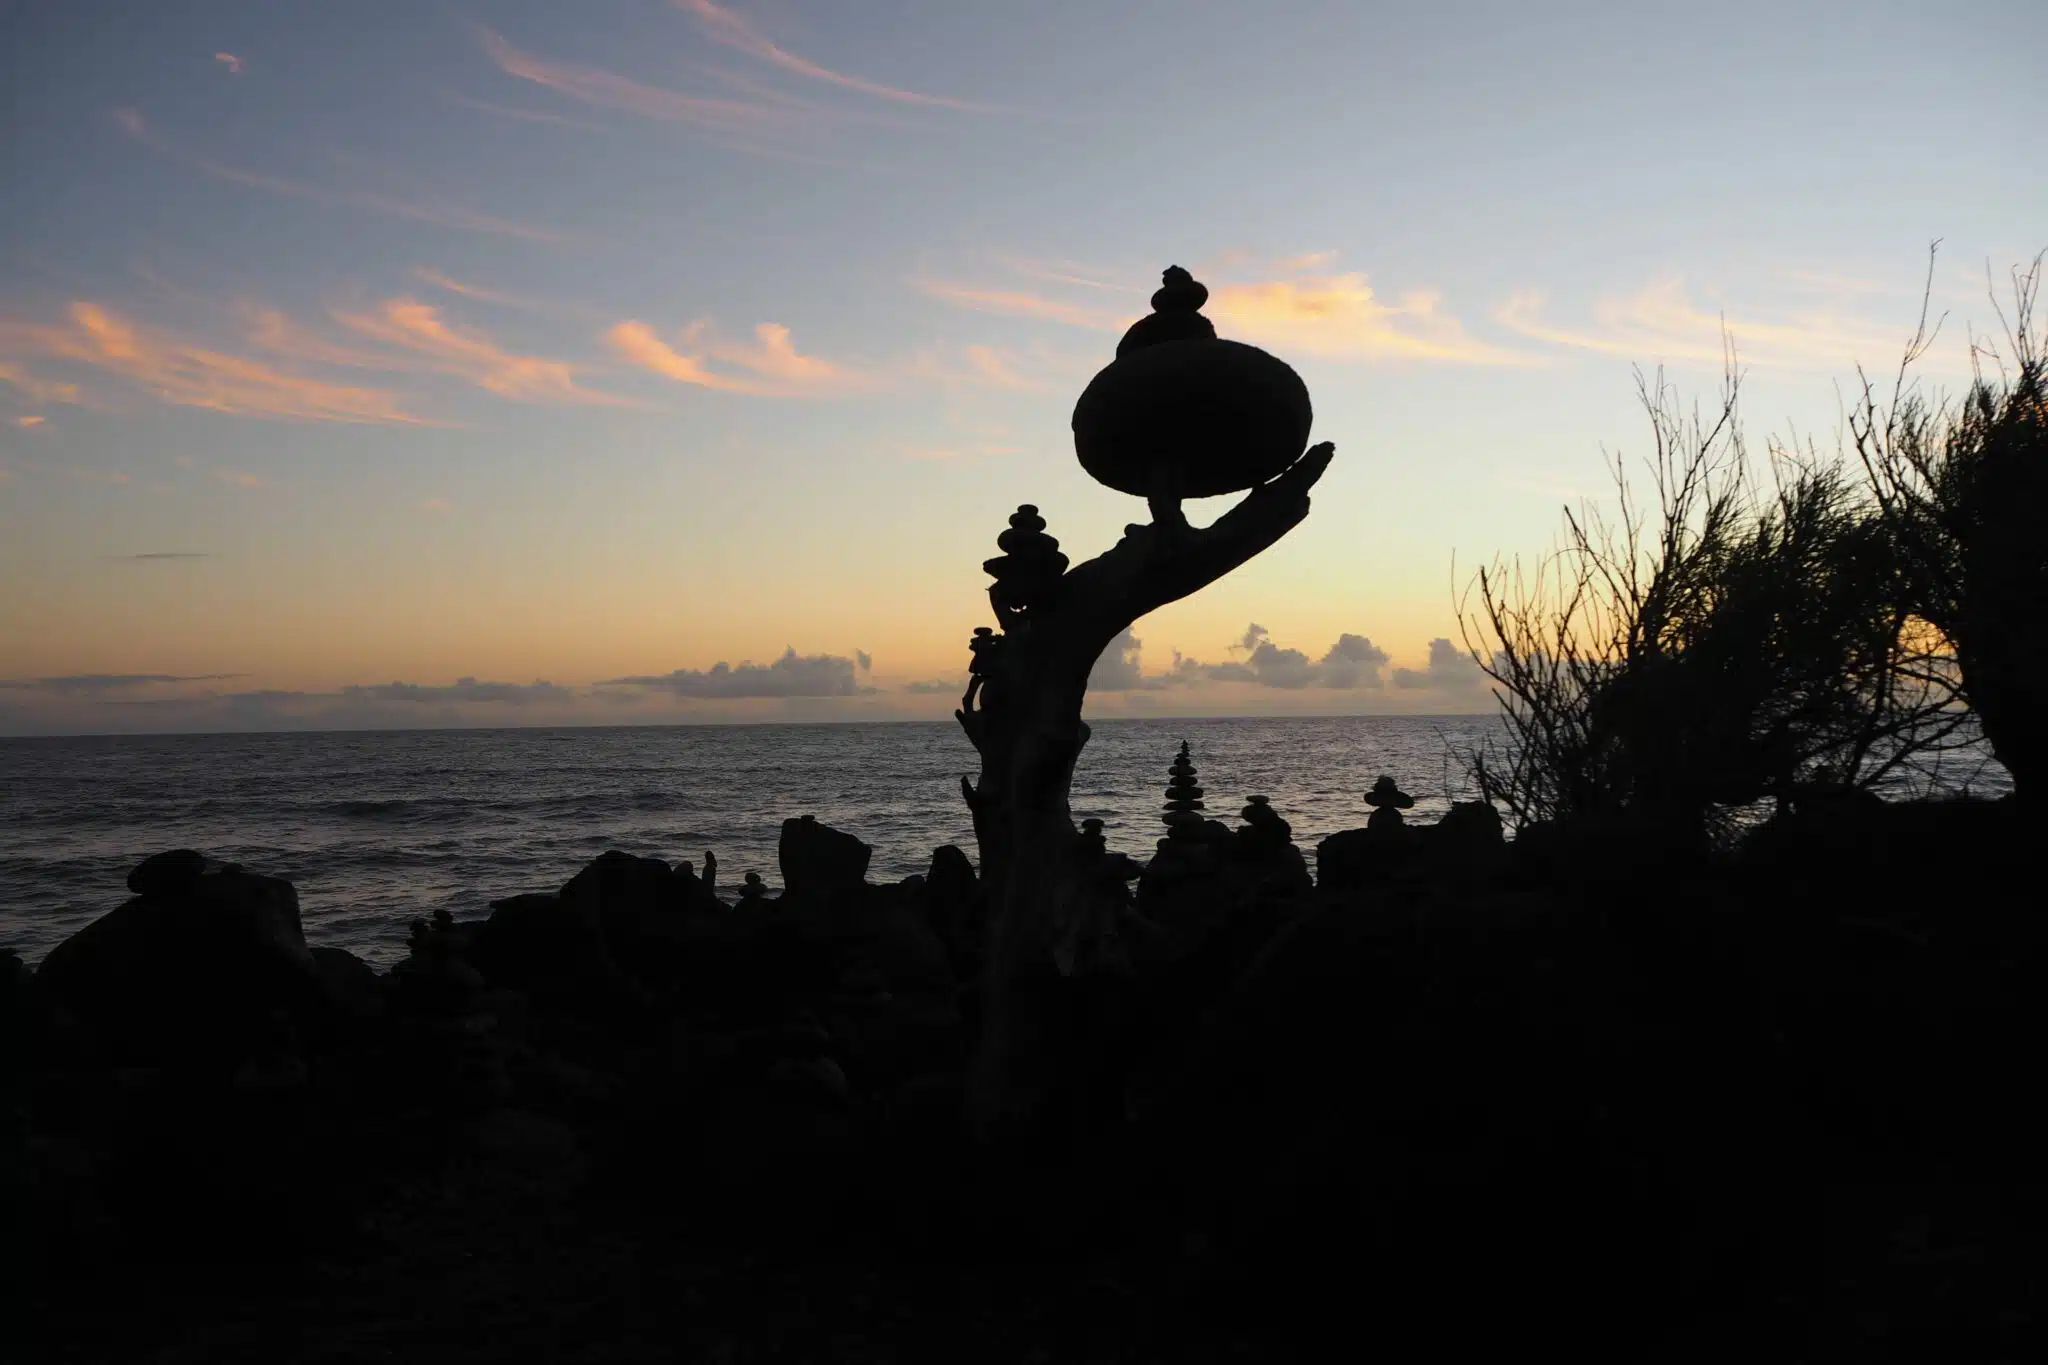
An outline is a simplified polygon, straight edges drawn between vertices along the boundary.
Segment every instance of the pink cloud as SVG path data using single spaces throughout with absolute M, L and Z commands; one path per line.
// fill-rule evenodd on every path
M 651 326 L 633 319 L 616 324 L 607 334 L 608 342 L 620 356 L 663 377 L 695 386 L 762 396 L 810 397 L 841 393 L 866 386 L 866 378 L 834 363 L 798 352 L 786 327 L 772 323 L 757 324 L 753 343 L 720 341 L 705 322 L 683 328 L 677 339 L 684 350 L 668 344 Z M 711 368 L 712 359 L 748 372 L 739 376 Z
M 1780 368 L 1838 370 L 1878 357 L 1886 363 L 1902 351 L 1906 340 L 1897 327 L 1887 327 L 1825 307 L 1768 317 L 1746 312 L 1732 315 L 1697 304 L 1683 279 L 1671 277 L 1653 281 L 1631 293 L 1600 298 L 1594 305 L 1591 325 L 1569 326 L 1550 322 L 1543 316 L 1545 299 L 1531 290 L 1517 293 L 1494 311 L 1497 323 L 1538 342 L 1654 362 L 1687 363 L 1715 368 L 1725 361 L 1724 334 L 1736 344 L 1742 362 Z
M 622 109 L 653 119 L 687 123 L 714 130 L 757 134 L 791 129 L 805 119 L 802 109 L 711 97 L 693 96 L 645 84 L 599 68 L 549 61 L 524 52 L 487 28 L 480 33 L 486 54 L 505 72 L 593 106 Z
M 979 312 L 1044 320 L 1097 331 L 1120 329 L 1134 319 L 1136 314 L 1126 316 L 1018 290 L 985 288 L 948 281 L 927 279 L 916 282 L 919 290 L 931 296 Z
M 675 0 L 677 7 L 694 16 L 713 40 L 798 75 L 891 101 L 975 112 L 991 112 L 989 106 L 889 86 L 831 70 L 778 46 L 737 13 L 710 0 Z
M 161 153 L 217 179 L 294 198 L 357 207 L 394 216 L 467 231 L 552 243 L 566 240 L 564 235 L 450 205 L 402 200 L 370 192 L 314 185 L 232 167 L 178 147 L 154 132 L 136 109 L 115 110 L 114 120 L 126 133 Z
M 70 304 L 65 321 L 55 324 L 0 322 L 0 349 L 90 368 L 128 380 L 162 402 L 228 413 L 283 419 L 379 424 L 415 424 L 422 420 L 405 411 L 395 394 L 385 389 L 335 383 L 216 349 L 173 332 L 137 325 L 96 302 L 80 301 Z
M 39 402 L 78 403 L 80 390 L 76 384 L 49 380 L 30 373 L 17 364 L 0 361 L 0 383 L 5 383 L 28 395 L 32 399 Z
M 625 406 L 628 400 L 580 385 L 576 377 L 583 367 L 546 357 L 516 353 L 499 346 L 486 331 L 447 323 L 438 308 L 409 297 L 390 298 L 368 312 L 336 312 L 334 320 L 362 336 L 424 358 L 432 369 L 461 377 L 492 393 L 513 400 Z

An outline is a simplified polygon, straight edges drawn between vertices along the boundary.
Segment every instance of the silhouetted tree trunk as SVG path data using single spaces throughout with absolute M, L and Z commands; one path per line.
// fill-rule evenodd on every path
M 1153 525 L 1130 525 L 1116 547 L 1062 574 L 1054 569 L 1019 586 L 1001 560 L 989 562 L 999 581 L 990 590 L 1003 633 L 983 632 L 975 643 L 972 676 L 957 717 L 982 757 L 979 781 L 961 783 L 976 829 L 990 918 L 981 1049 L 969 1076 L 969 1121 L 981 1137 L 1034 1117 L 1054 1080 L 1042 1042 L 1052 1025 L 1043 996 L 1019 991 L 1020 981 L 1051 974 L 1053 937 L 1059 906 L 1077 895 L 1081 855 L 1068 801 L 1073 770 L 1090 731 L 1080 717 L 1090 671 L 1107 646 L 1141 616 L 1213 582 L 1273 544 L 1308 514 L 1310 490 L 1330 463 L 1334 447 L 1316 446 L 1206 529 L 1193 529 L 1170 511 Z M 1012 560 L 1029 553 L 1056 557 L 1056 541 L 1043 550 L 1013 549 Z

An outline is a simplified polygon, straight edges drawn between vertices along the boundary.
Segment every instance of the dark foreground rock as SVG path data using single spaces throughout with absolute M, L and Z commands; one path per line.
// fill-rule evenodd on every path
M 1058 1120 L 1007 1148 L 969 1144 L 958 1119 L 978 997 L 959 933 L 977 914 L 971 865 L 942 855 L 925 878 L 875 887 L 843 836 L 799 823 L 784 894 L 729 908 L 675 866 L 609 852 L 553 893 L 501 900 L 486 923 L 422 920 L 392 973 L 304 944 L 288 884 L 183 858 L 157 863 L 142 894 L 67 942 L 38 972 L 0 971 L 12 1129 L 4 1208 L 39 1256 L 12 1277 L 7 1359 L 1194 1360 L 1320 1358 L 1333 1340 L 1396 1359 L 1494 1358 L 1567 1342 L 1575 1359 L 2022 1359 L 2040 1320 L 2048 1128 L 2027 1078 L 2047 1022 L 2048 925 L 2006 890 L 2031 872 L 2027 825 L 2007 806 L 1805 812 L 1755 834 L 1736 855 L 1649 861 L 1592 830 L 1557 830 L 1522 854 L 1482 812 L 1358 832 L 1402 853 L 1301 879 L 1288 832 L 1264 814 L 1200 843 L 1204 880 L 1156 879 L 1139 907 L 1106 872 L 1134 951 L 1034 983 Z M 1556 861 L 1571 848 L 1609 853 L 1597 867 Z
M 112 1065 L 229 1068 L 289 1045 L 284 1035 L 326 1029 L 337 1003 L 303 938 L 296 892 L 289 882 L 207 862 L 192 863 L 181 853 L 148 860 L 130 880 L 149 889 L 57 945 L 37 971 L 37 985 L 48 1004 L 77 1023 L 96 1052 Z

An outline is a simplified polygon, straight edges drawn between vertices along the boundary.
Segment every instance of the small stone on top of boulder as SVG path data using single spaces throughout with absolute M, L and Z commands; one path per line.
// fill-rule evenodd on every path
M 1408 809 L 1414 806 L 1414 798 L 1400 790 L 1394 779 L 1388 775 L 1381 775 L 1364 798 L 1365 803 L 1376 808 Z
M 127 887 L 134 895 L 149 897 L 169 897 L 182 895 L 191 890 L 201 876 L 240 869 L 240 865 L 219 862 L 196 850 L 185 848 L 158 853 L 147 857 L 130 872 L 126 880 Z

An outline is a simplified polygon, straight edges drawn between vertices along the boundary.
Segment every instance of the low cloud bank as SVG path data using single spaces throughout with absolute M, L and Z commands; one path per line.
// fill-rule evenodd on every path
M 710 723 L 737 721 L 926 720 L 946 718 L 967 684 L 965 677 L 875 678 L 868 652 L 801 654 L 789 647 L 775 659 L 612 678 L 588 685 L 486 680 L 468 674 L 445 684 L 404 681 L 352 684 L 329 691 L 221 687 L 244 674 L 92 673 L 0 680 L 0 735 Z M 1363 633 L 1343 632 L 1325 649 L 1312 653 L 1277 642 L 1264 626 L 1252 622 L 1211 662 L 1174 652 L 1166 668 L 1149 671 L 1140 638 L 1126 629 L 1102 652 L 1090 677 L 1090 714 L 1469 713 L 1490 708 L 1488 682 L 1473 661 L 1448 639 L 1433 640 L 1421 665 L 1394 667 L 1388 652 Z
M 1170 668 L 1150 674 L 1143 667 L 1142 641 L 1128 628 L 1104 650 L 1090 674 L 1090 691 L 1110 693 L 1151 692 L 1223 683 L 1289 691 L 1316 689 L 1353 692 L 1384 690 L 1391 656 L 1364 634 L 1344 632 L 1318 657 L 1274 642 L 1265 626 L 1253 622 L 1225 651 L 1234 657 L 1210 664 L 1175 652 Z M 1412 691 L 1425 690 L 1455 695 L 1468 704 L 1484 693 L 1487 680 L 1474 662 L 1449 640 L 1443 637 L 1430 642 L 1428 664 L 1423 668 L 1394 668 L 1391 675 L 1394 688 Z
M 603 680 L 598 687 L 636 687 L 665 692 L 681 697 L 711 699 L 852 697 L 877 690 L 859 683 L 855 673 L 868 671 L 872 663 L 870 655 L 857 650 L 854 659 L 824 654 L 800 657 L 792 647 L 770 665 L 758 665 L 745 660 L 735 668 L 722 660 L 708 670 L 679 669 L 664 675 L 634 676 Z
M 82 674 L 0 680 L 0 735 L 19 735 L 654 723 L 759 719 L 831 719 L 839 711 L 851 719 L 875 710 L 869 700 L 881 690 L 862 681 L 872 666 L 872 656 L 800 655 L 792 648 L 769 664 L 719 662 L 711 668 L 610 679 L 588 686 L 493 681 L 465 675 L 449 683 L 391 682 L 344 685 L 331 691 L 260 688 L 230 691 L 214 686 L 246 674 Z

